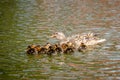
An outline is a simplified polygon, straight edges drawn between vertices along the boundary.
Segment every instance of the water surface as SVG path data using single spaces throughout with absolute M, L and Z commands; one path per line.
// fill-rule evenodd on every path
M 41 79 L 52 80 L 120 80 L 120 0 L 1 0 L 0 3 L 0 59 L 0 80 L 37 80 Z M 26 47 L 30 44 L 39 44 L 43 45 L 47 42 L 54 43 L 57 41 L 49 38 L 49 36 L 55 31 L 60 31 L 64 32 L 68 36 L 72 34 L 87 32 L 93 32 L 97 33 L 100 37 L 108 40 L 95 49 L 84 53 L 80 52 L 76 52 L 72 55 L 58 55 L 50 57 L 45 55 L 33 56 L 25 54 Z

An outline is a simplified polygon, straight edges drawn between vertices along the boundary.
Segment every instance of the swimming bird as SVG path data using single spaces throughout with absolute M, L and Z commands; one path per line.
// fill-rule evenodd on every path
M 39 45 L 35 46 L 37 45 L 29 45 L 27 48 L 27 52 L 26 50 L 27 54 L 38 54 L 39 49 Z
M 69 42 L 61 44 L 62 52 L 65 54 L 69 54 L 73 53 L 75 48 L 73 46 L 71 42 Z
M 53 46 L 56 53 L 60 54 L 62 51 L 62 49 L 59 44 L 54 44 Z
M 87 46 L 83 43 L 81 43 L 78 49 L 79 52 L 84 52 L 82 51 L 86 50 Z
M 42 54 L 47 54 L 50 46 L 52 45 L 49 43 L 44 44 L 46 45 L 41 46 L 39 52 L 37 53 Z
M 97 37 L 94 33 L 87 33 L 81 34 L 77 34 L 67 37 L 63 34 L 65 33 L 60 32 L 56 32 L 54 33 L 53 33 L 51 37 L 54 38 L 58 39 L 60 41 L 60 45 L 61 44 L 65 43 L 70 42 L 74 44 L 76 49 L 78 49 L 79 48 L 81 43 L 85 43 L 83 44 L 87 46 L 91 45 L 95 45 L 103 42 L 107 40 L 105 39 L 101 39 Z

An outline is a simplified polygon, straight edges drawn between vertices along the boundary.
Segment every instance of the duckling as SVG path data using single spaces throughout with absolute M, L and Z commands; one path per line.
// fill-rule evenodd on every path
M 35 49 L 36 45 L 29 45 L 27 48 L 27 52 L 26 50 L 27 54 L 37 54 L 37 50 Z
M 51 56 L 51 55 L 55 53 L 54 47 L 52 45 L 50 46 L 49 47 L 47 51 L 47 54 Z
M 50 45 L 52 44 L 48 43 L 45 45 L 40 47 L 39 51 L 37 52 L 40 54 L 47 54 L 47 50 L 48 50 Z
M 68 54 L 69 53 L 73 53 L 74 52 L 74 48 L 69 45 L 70 44 L 63 43 L 61 46 L 63 53 Z
M 38 54 L 46 54 L 46 48 L 44 48 L 43 46 L 39 48 L 41 49 L 38 51 Z
M 59 44 L 55 44 L 54 47 L 54 51 L 55 49 L 56 53 L 61 53 L 62 51 L 62 50 Z
M 73 44 L 74 43 L 68 42 L 67 43 L 68 46 L 65 52 L 69 53 L 73 53 L 75 48 Z
M 67 42 L 67 45 L 72 48 L 75 49 L 75 45 L 71 42 Z
M 78 49 L 79 52 L 83 52 L 83 50 L 86 50 L 87 46 L 83 43 L 81 43 L 79 48 Z

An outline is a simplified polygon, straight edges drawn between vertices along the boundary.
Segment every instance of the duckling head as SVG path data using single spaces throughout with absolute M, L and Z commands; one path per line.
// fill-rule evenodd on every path
M 62 45 L 61 43 L 61 48 L 64 50 L 69 46 L 65 43 L 63 43 Z
M 83 43 L 81 43 L 78 49 L 79 52 L 82 52 L 86 50 L 87 48 L 87 46 Z
M 59 40 L 65 40 L 66 38 L 64 34 L 65 33 L 60 32 L 56 32 L 54 33 L 53 33 L 51 37 L 54 38 L 58 39 Z
M 70 47 L 75 48 L 75 45 L 71 42 L 67 42 L 67 45 Z
M 47 49 L 52 45 L 49 43 L 48 43 L 43 47 Z

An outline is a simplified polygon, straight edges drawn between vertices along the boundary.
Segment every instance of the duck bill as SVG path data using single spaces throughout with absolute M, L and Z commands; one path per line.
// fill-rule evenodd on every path
M 57 36 L 53 35 L 49 37 L 54 38 Z

